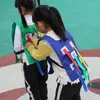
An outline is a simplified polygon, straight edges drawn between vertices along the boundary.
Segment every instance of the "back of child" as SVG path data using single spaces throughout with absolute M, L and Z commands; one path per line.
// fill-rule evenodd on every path
M 68 31 L 66 31 L 61 17 L 57 9 L 53 7 L 50 7 L 46 5 L 41 5 L 40 7 L 36 8 L 36 9 L 33 16 L 33 20 L 34 20 L 39 31 L 42 32 L 46 33 L 44 37 L 38 41 L 41 41 L 37 47 L 37 50 L 30 49 L 30 46 L 28 42 L 26 46 L 32 56 L 33 56 L 34 58 L 36 53 L 38 56 L 38 58 L 36 56 L 37 61 L 38 59 L 48 58 L 49 55 L 51 57 L 49 57 L 53 63 L 52 66 L 54 71 L 58 76 L 57 81 L 57 85 L 55 97 L 55 100 L 81 100 L 80 95 L 81 85 L 83 85 L 85 91 L 87 91 L 87 89 L 86 85 L 84 81 L 84 78 L 88 80 L 89 80 L 88 72 L 87 67 L 88 67 L 86 63 L 80 54 L 74 41 L 71 35 Z M 43 51 L 44 56 L 39 55 L 40 50 L 41 51 Z M 39 46 L 42 45 L 42 47 Z M 38 49 L 38 52 L 35 52 L 37 51 Z M 35 42 L 35 39 L 34 40 Z
M 19 14 L 20 12 L 21 19 L 22 20 L 18 22 L 14 22 L 12 28 L 12 37 L 14 49 L 14 51 L 16 55 L 16 62 L 18 62 L 21 58 L 23 65 L 24 74 L 25 80 L 25 84 L 27 91 L 29 95 L 30 100 L 47 100 L 47 86 L 46 82 L 48 77 L 47 70 L 47 64 L 46 60 L 43 59 L 39 62 L 37 61 L 33 58 L 25 47 L 26 44 L 28 40 L 28 36 L 32 37 L 34 34 L 35 32 L 39 37 L 38 30 L 36 28 L 35 24 L 33 23 L 32 18 L 33 11 L 34 11 L 36 7 L 36 3 L 35 0 L 15 0 L 15 7 L 18 8 Z M 40 68 L 41 65 L 41 70 Z

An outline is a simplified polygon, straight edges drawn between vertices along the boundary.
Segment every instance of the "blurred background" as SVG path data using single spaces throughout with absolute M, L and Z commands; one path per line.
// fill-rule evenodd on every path
M 100 6 L 100 0 L 41 0 L 41 3 L 44 4 L 48 4 L 48 5 L 57 7 L 61 14 L 65 25 L 68 30 L 73 36 L 76 41 L 76 42 L 81 50 L 85 50 L 100 49 L 100 27 L 100 10 L 99 12 Z M 0 7 L 0 57 L 8 54 L 13 52 L 11 36 L 12 23 L 15 21 L 19 21 L 20 19 L 18 12 L 16 8 L 14 8 L 14 0 L 1 0 Z

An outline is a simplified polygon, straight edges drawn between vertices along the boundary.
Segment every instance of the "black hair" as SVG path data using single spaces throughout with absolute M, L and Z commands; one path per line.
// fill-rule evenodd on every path
M 40 5 L 40 0 L 37 0 L 38 4 L 39 7 Z
M 36 24 L 38 20 L 39 21 L 43 21 L 46 27 L 48 25 L 49 26 L 53 29 L 57 36 L 62 40 L 66 41 L 67 37 L 66 39 L 66 32 L 62 19 L 60 14 L 58 10 L 54 7 L 50 7 L 47 5 L 40 5 L 39 7 L 35 9 L 33 16 L 33 20 Z
M 15 0 L 15 7 L 18 8 L 19 11 L 21 15 L 21 19 L 24 27 L 28 27 L 28 26 L 24 17 L 22 13 L 22 11 L 21 7 L 25 7 L 28 11 L 32 11 L 32 12 L 35 10 L 36 6 L 36 0 Z M 40 4 L 40 0 L 37 0 L 38 4 L 39 6 Z

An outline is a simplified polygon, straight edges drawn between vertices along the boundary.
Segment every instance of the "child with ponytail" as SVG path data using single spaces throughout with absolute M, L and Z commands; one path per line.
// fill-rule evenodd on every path
M 87 91 L 88 90 L 84 80 L 84 78 L 88 80 L 89 80 L 88 70 L 88 67 L 82 56 L 81 56 L 79 51 L 71 35 L 65 28 L 61 17 L 59 12 L 58 11 L 55 7 L 50 7 L 47 5 L 42 5 L 37 8 L 36 9 L 33 15 L 33 19 L 36 24 L 38 30 L 41 32 L 45 33 L 45 36 L 39 40 L 37 39 L 36 34 L 31 38 L 32 42 L 33 43 L 28 42 L 26 45 L 26 47 L 32 56 L 36 59 L 40 61 L 41 59 L 46 58 L 50 64 L 52 69 L 53 70 L 49 70 L 52 72 L 54 71 L 57 75 L 58 76 L 57 81 L 57 86 L 55 96 L 55 100 L 81 100 L 80 94 L 81 88 L 82 85 L 85 91 Z M 42 55 L 41 53 L 42 51 Z
M 29 40 L 29 36 L 31 37 L 35 34 L 39 35 L 38 30 L 37 30 L 35 25 L 32 20 L 32 15 L 36 7 L 36 4 L 40 5 L 40 0 L 38 0 L 38 2 L 37 4 L 35 0 L 15 0 L 15 6 L 18 10 L 21 17 L 21 21 L 17 22 L 14 22 L 12 26 L 12 37 L 14 49 L 14 51 L 16 55 L 16 61 L 17 63 L 20 59 L 22 60 L 24 73 L 25 83 L 26 89 L 29 95 L 29 99 L 32 100 L 47 100 L 47 86 L 46 82 L 48 77 L 47 68 L 47 63 L 45 59 L 40 59 L 42 60 L 38 62 L 37 60 L 32 57 L 26 48 L 26 44 Z

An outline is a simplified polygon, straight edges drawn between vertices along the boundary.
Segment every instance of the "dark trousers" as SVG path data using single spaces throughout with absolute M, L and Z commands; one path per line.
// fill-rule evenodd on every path
M 57 85 L 55 97 L 55 100 L 81 100 L 80 95 L 81 84 L 79 81 L 79 83 L 71 85 L 69 82 L 67 85 L 65 85 L 58 83 Z
M 36 64 L 34 64 L 27 66 L 25 62 L 24 65 L 24 71 L 25 83 L 26 89 L 29 95 L 29 97 L 30 99 L 28 100 L 47 100 L 47 86 L 46 82 L 48 78 L 47 67 L 47 62 L 45 61 L 41 61 L 40 64 L 44 73 L 44 77 L 43 75 L 42 77 L 38 69 Z

